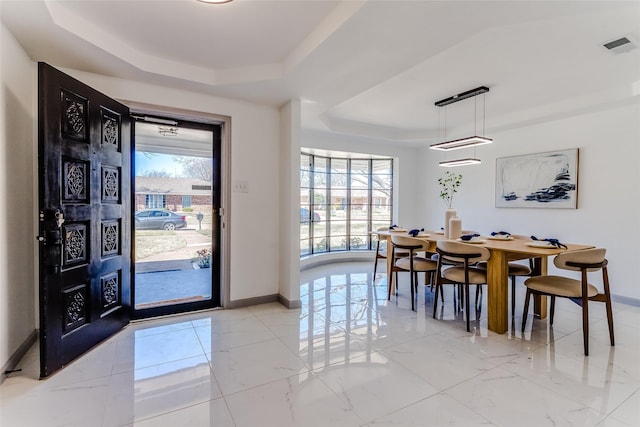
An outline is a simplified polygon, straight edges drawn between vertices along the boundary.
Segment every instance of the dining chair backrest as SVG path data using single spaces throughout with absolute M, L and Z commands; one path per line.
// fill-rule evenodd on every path
M 380 241 L 385 241 L 387 240 L 387 236 L 385 235 L 377 235 L 377 239 Z M 377 231 L 389 231 L 389 227 L 379 227 L 381 228 L 377 228 Z
M 587 249 L 564 252 L 556 256 L 553 261 L 555 266 L 561 269 L 576 271 L 580 271 L 581 267 L 575 264 L 589 265 L 593 265 L 592 269 L 587 267 L 587 271 L 596 271 L 602 268 L 602 264 L 605 260 L 606 250 L 605 248 L 595 248 L 591 249 Z
M 459 262 L 463 262 L 467 257 L 470 264 L 482 261 L 487 261 L 490 257 L 490 251 L 482 246 L 446 240 L 439 240 L 437 243 L 437 248 L 443 257 L 452 261 Z M 464 255 L 459 257 L 455 255 Z M 473 255 L 470 258 L 469 255 Z
M 429 250 L 429 242 L 416 238 L 404 235 L 396 234 L 391 234 L 391 238 L 392 244 L 396 247 L 404 249 L 411 249 L 417 251 L 425 251 Z

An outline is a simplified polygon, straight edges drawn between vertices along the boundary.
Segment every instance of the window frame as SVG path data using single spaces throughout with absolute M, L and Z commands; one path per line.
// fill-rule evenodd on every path
M 166 194 L 145 194 L 145 209 L 166 209 L 167 204 L 166 203 Z M 161 206 L 158 206 L 158 199 L 161 198 Z
M 344 157 L 317 155 L 302 151 L 300 155 L 300 172 L 301 176 L 300 195 L 300 210 L 304 208 L 309 210 L 309 222 L 300 218 L 300 257 L 321 253 L 371 250 L 375 248 L 376 240 L 371 234 L 374 222 L 380 224 L 391 225 L 393 218 L 393 204 L 394 162 L 392 158 L 373 158 L 350 156 Z M 358 186 L 353 189 L 353 162 L 367 162 L 366 188 Z M 375 162 L 387 163 L 389 174 L 388 188 L 382 188 L 374 183 L 375 171 Z M 337 202 L 332 196 L 341 193 L 346 194 L 337 210 L 344 212 L 344 218 L 336 220 L 332 214 Z M 352 226 L 366 221 L 366 232 L 364 245 L 356 240 L 363 238 L 361 234 L 352 234 Z M 352 218 L 353 206 L 367 208 L 366 218 Z M 374 198 L 374 192 L 382 191 L 388 192 L 388 205 L 381 205 L 379 197 Z M 387 206 L 388 218 L 374 218 L 374 209 L 379 209 L 383 206 Z M 324 186 L 320 187 L 316 181 L 316 174 L 325 174 Z M 336 186 L 333 178 L 346 177 L 344 185 Z M 346 165 L 345 170 L 333 171 L 333 163 Z M 325 212 L 325 220 L 318 221 L 314 219 L 317 212 Z M 344 234 L 333 234 L 333 231 L 343 225 Z M 308 190 L 307 203 L 302 200 L 303 190 Z M 367 197 L 366 204 L 361 203 L 362 194 L 366 191 Z M 318 194 L 324 195 L 324 202 L 317 203 Z M 317 234 L 323 228 L 315 225 L 324 223 L 324 235 Z M 322 171 L 317 170 L 316 163 L 322 163 Z M 307 166 L 302 165 L 306 159 L 310 162 Z M 303 174 L 308 174 L 308 179 L 303 180 Z M 353 197 L 357 198 L 359 203 L 354 203 Z M 304 181 L 308 181 L 308 186 L 303 186 Z M 339 244 L 335 244 L 336 239 L 341 239 Z M 354 189 L 355 195 L 351 196 Z M 336 182 L 342 181 L 336 178 Z

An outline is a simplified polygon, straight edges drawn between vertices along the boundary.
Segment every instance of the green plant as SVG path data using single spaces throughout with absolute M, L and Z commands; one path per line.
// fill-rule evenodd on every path
M 194 209 L 191 207 L 185 207 L 181 209 L 183 210 L 181 211 L 186 212 L 193 212 Z
M 448 208 L 451 208 L 452 204 L 453 196 L 461 185 L 462 181 L 462 174 L 456 174 L 450 171 L 446 171 L 443 177 L 438 178 L 438 182 L 441 188 L 440 194 L 440 198 L 446 203 Z

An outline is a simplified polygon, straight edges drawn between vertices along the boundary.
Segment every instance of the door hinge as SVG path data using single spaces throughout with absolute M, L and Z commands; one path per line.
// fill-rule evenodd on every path
M 224 208 L 220 207 L 222 208 L 219 208 L 219 215 L 220 217 L 224 216 Z

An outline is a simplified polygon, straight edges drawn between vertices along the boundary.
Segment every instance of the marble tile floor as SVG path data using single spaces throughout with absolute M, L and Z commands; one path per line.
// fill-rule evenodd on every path
M 640 425 L 640 308 L 614 303 L 616 347 L 609 347 L 603 304 L 591 304 L 591 356 L 583 357 L 580 309 L 569 301 L 558 301 L 554 328 L 545 320 L 530 320 L 524 335 L 520 331 L 524 287 L 519 285 L 516 318 L 509 332 L 500 336 L 486 329 L 486 301 L 467 334 L 462 317 L 454 308 L 450 286 L 437 320 L 432 318 L 432 294 L 421 284 L 417 313 L 410 310 L 407 274 L 401 274 L 400 294 L 387 302 L 384 270 L 372 283 L 372 263 L 337 263 L 303 271 L 301 275 L 301 309 L 289 310 L 276 303 L 231 310 L 215 310 L 134 323 L 48 379 L 39 382 L 37 347 L 20 362 L 24 372 L 10 376 L 0 387 L 0 427 L 83 426 L 234 426 L 238 427 L 331 426 L 375 427 L 386 426 L 585 426 L 624 427 Z

